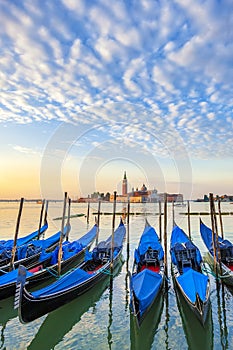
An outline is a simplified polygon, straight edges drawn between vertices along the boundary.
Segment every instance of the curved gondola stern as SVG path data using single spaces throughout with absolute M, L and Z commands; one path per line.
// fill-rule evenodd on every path
M 197 311 L 198 317 L 203 327 L 205 326 L 206 321 L 209 310 L 209 306 L 210 304 L 209 299 L 202 301 L 198 293 L 196 295 L 195 307 Z
M 200 320 L 203 325 L 204 325 L 205 321 L 204 316 L 204 303 L 201 299 L 198 293 L 196 293 L 196 297 L 195 306 L 199 315 Z
M 148 221 L 147 217 L 145 217 L 145 228 L 150 227 L 151 227 L 150 223 Z
M 14 303 L 14 309 L 18 309 L 18 315 L 21 323 L 25 323 L 22 318 L 21 311 L 22 299 L 23 295 L 23 291 L 26 280 L 26 268 L 22 265 L 20 265 L 18 269 L 18 275 L 16 285 L 16 289 Z

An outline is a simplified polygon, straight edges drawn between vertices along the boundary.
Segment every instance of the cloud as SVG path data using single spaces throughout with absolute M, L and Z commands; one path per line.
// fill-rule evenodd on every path
M 12 147 L 15 151 L 28 155 L 37 155 L 41 156 L 41 152 L 37 150 L 28 148 L 27 147 L 23 147 L 19 145 L 12 145 Z
M 187 150 L 193 156 L 198 157 L 232 155 L 232 95 L 233 58 L 231 1 L 225 0 L 223 6 L 217 1 L 210 2 L 183 0 L 157 2 L 143 0 L 126 4 L 123 0 L 110 3 L 106 0 L 89 2 L 68 0 L 59 3 L 24 0 L 20 2 L 1 2 L 2 24 L 0 31 L 1 54 L 0 59 L 0 122 L 10 122 L 23 124 L 37 122 L 69 122 L 90 125 L 109 123 L 112 127 L 115 121 L 126 122 L 132 126 L 122 130 L 117 127 L 111 129 L 110 134 L 112 139 L 120 139 L 128 145 L 132 139 L 143 147 L 167 156 L 169 151 L 161 149 L 161 145 L 153 140 L 152 135 L 165 135 L 169 127 L 173 129 L 175 135 L 181 139 Z M 219 144 L 215 147 L 217 140 L 223 141 L 226 146 Z M 174 144 L 170 133 L 166 140 Z M 106 138 L 102 132 L 101 137 Z

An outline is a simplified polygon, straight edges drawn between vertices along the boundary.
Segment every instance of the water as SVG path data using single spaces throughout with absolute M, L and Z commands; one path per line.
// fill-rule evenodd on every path
M 124 247 L 122 263 L 110 287 L 108 279 L 96 288 L 57 310 L 28 324 L 21 324 L 13 307 L 13 297 L 0 302 L 0 349 L 86 349 L 139 349 L 204 350 L 233 349 L 233 297 L 231 293 L 226 287 L 217 291 L 214 279 L 211 275 L 211 311 L 204 329 L 183 303 L 179 310 L 171 279 L 168 294 L 161 296 L 158 304 L 153 307 L 145 320 L 140 332 L 137 332 L 133 324 L 129 309 L 129 282 L 127 278 L 127 265 L 131 271 L 133 260 L 133 253 L 144 227 L 144 215 L 131 215 L 130 220 L 130 255 L 127 261 L 126 243 Z M 0 239 L 13 238 L 18 211 L 19 203 L 0 203 Z M 40 205 L 25 202 L 20 225 L 20 237 L 37 229 L 39 221 Z M 158 230 L 159 221 L 157 204 L 131 204 L 131 211 L 137 213 L 148 213 L 148 222 Z M 62 203 L 49 203 L 49 228 L 45 237 L 47 237 L 60 229 L 61 221 L 52 219 L 62 215 Z M 85 216 L 71 219 L 72 229 L 70 235 L 71 240 L 79 237 L 88 230 Z M 202 253 L 205 254 L 205 248 L 201 240 L 199 232 L 199 215 L 191 216 L 192 238 L 199 247 Z M 100 240 L 105 238 L 111 234 L 112 220 L 111 215 L 101 215 L 100 220 Z M 175 220 L 187 233 L 188 227 L 186 215 L 180 215 L 188 209 L 175 206 Z M 233 241 L 233 215 L 223 215 L 225 237 Z M 191 203 L 191 212 L 209 212 L 209 203 Z M 81 213 L 87 213 L 87 204 L 72 204 L 72 214 Z M 94 217 L 92 213 L 97 211 L 97 204 L 91 204 L 90 221 L 89 228 L 94 224 Z M 168 241 L 171 233 L 172 213 L 171 206 L 168 205 L 169 218 L 168 223 Z M 222 203 L 222 212 L 233 212 L 233 205 L 226 203 Z M 101 210 L 111 213 L 113 205 L 108 203 L 101 206 Z M 202 215 L 203 221 L 210 226 L 210 217 Z M 117 211 L 121 211 L 124 205 L 117 203 Z M 119 221 L 119 216 L 116 216 L 116 226 Z M 169 273 L 170 271 L 170 255 L 169 260 Z

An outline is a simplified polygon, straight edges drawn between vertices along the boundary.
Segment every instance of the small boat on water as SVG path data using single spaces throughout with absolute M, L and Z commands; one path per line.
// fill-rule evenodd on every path
M 105 241 L 100 242 L 91 252 L 87 252 L 85 260 L 80 266 L 63 276 L 55 282 L 41 289 L 31 292 L 27 291 L 27 285 L 25 284 L 26 270 L 23 266 L 20 266 L 19 270 L 15 301 L 15 308 L 18 308 L 18 312 L 19 318 L 22 323 L 26 323 L 34 320 L 49 312 L 50 312 L 76 298 L 95 286 L 99 282 L 109 277 L 113 268 L 117 265 L 120 259 L 123 247 L 123 242 L 126 232 L 122 219 L 114 233 Z
M 34 267 L 37 263 L 40 257 L 42 252 L 50 252 L 54 250 L 58 246 L 61 234 L 60 231 L 45 239 L 31 241 L 17 248 L 14 263 L 14 269 L 18 267 L 20 264 L 26 267 L 30 268 Z M 11 249 L 8 253 L 4 250 L 4 259 L 0 261 L 0 276 L 12 270 L 10 262 L 11 260 L 11 254 L 12 252 Z M 68 235 L 71 227 L 68 222 L 64 228 L 63 234 L 63 238 Z
M 175 201 L 174 206 L 179 207 L 185 207 L 188 205 L 184 202 L 176 202 Z
M 58 276 L 58 255 L 59 247 L 56 247 L 54 251 L 50 252 L 42 252 L 38 261 L 34 264 L 32 268 L 27 269 L 26 274 L 26 278 L 27 288 L 31 288 L 51 279 L 53 282 Z M 94 225 L 92 229 L 80 238 L 75 241 L 71 242 L 67 241 L 63 242 L 62 247 L 62 257 L 60 266 L 62 275 L 82 262 L 85 252 L 91 245 L 96 237 L 98 226 Z M 17 281 L 18 269 L 15 269 L 11 271 L 0 277 L 0 300 L 7 298 L 14 295 L 15 291 L 15 285 Z
M 195 314 L 202 324 L 204 326 L 207 316 L 210 303 L 210 284 L 209 277 L 202 272 L 203 263 L 200 251 L 192 242 L 183 230 L 179 227 L 175 225 L 172 231 L 170 246 L 171 260 L 172 274 L 175 290 L 178 290 L 186 302 L 189 307 Z M 178 300 L 178 293 L 176 293 Z
M 233 244 L 229 240 L 221 238 L 221 237 L 214 234 L 214 238 L 216 246 L 216 250 L 218 246 L 219 247 L 221 259 L 221 269 L 219 263 L 218 254 L 216 254 L 216 264 L 219 274 L 221 274 L 220 278 L 225 284 L 232 287 L 233 285 Z M 212 231 L 209 227 L 204 224 L 202 220 L 200 220 L 200 231 L 202 239 L 205 245 L 208 250 L 208 254 L 206 259 L 211 268 L 214 270 L 214 253 L 212 235 Z
M 146 221 L 145 227 L 140 239 L 138 247 L 135 251 L 132 275 L 130 273 L 130 306 L 138 326 L 140 326 L 148 311 L 161 293 L 163 293 L 162 288 L 163 290 L 165 276 L 164 271 L 164 252 L 155 229 L 151 227 L 147 220 Z

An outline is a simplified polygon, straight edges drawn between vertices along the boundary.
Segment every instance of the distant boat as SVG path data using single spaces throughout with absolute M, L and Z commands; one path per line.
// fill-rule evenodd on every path
M 176 202 L 175 201 L 174 206 L 181 207 L 185 207 L 188 205 L 186 203 L 182 202 Z
M 69 216 L 70 218 L 81 217 L 85 216 L 85 214 L 83 213 L 76 213 L 78 214 L 74 214 Z M 52 220 L 61 220 L 64 218 L 62 217 L 57 217 Z M 69 217 L 68 216 L 64 216 L 65 219 Z
M 172 273 L 175 289 L 180 292 L 189 307 L 194 313 L 203 325 L 205 324 L 210 304 L 210 284 L 209 277 L 202 273 L 202 266 L 203 264 L 201 254 L 199 250 L 180 227 L 174 226 L 171 237 L 171 247 L 170 249 L 172 265 Z
M 148 311 L 157 299 L 163 288 L 165 276 L 164 273 L 164 252 L 155 229 L 149 225 L 146 219 L 145 227 L 140 239 L 138 247 L 135 251 L 132 277 L 130 273 L 130 294 L 131 298 L 130 302 L 130 306 L 138 326 L 140 326 Z

